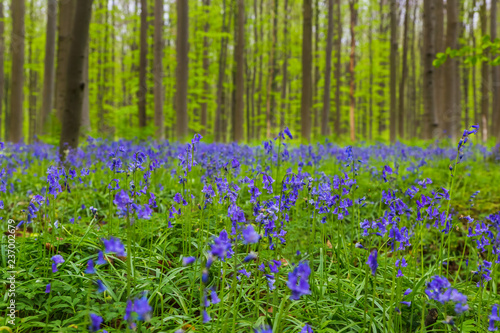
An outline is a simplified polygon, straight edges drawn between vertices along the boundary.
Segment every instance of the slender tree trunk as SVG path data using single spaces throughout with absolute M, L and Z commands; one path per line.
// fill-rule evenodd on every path
M 458 64 L 458 60 L 456 59 L 448 59 L 445 65 L 445 76 L 446 120 L 447 124 L 446 127 L 449 132 L 447 134 L 451 136 L 452 142 L 456 142 L 459 134 L 460 104 L 459 93 L 460 87 L 459 83 L 460 81 Z M 459 8 L 457 0 L 447 0 L 447 8 L 446 6 L 447 17 L 446 48 L 458 49 L 459 25 Z
M 437 131 L 439 139 L 445 134 L 449 132 L 446 108 L 445 85 L 445 66 L 434 67 L 434 95 L 439 127 Z M 434 0 L 435 33 L 434 42 L 435 54 L 445 52 L 445 48 L 444 19 L 445 8 L 443 0 Z
M 356 44 L 355 33 L 355 29 L 357 22 L 357 0 L 350 0 L 349 3 L 350 11 L 351 15 L 350 22 L 351 46 L 350 55 L 349 69 L 350 75 L 350 113 L 349 111 L 350 116 L 349 120 L 350 126 L 350 137 L 351 141 L 355 141 L 356 138 L 355 133 L 355 55 L 356 57 L 355 50 Z
M 480 124 L 480 117 L 478 113 L 477 89 L 476 84 L 477 84 L 476 73 L 476 65 L 473 65 L 471 71 L 472 90 L 473 104 L 474 124 Z M 475 0 L 472 0 L 471 10 L 469 12 L 469 32 L 472 44 L 473 49 L 477 48 L 476 47 L 476 42 L 474 28 L 474 20 L 473 20 L 475 12 L 474 13 L 475 4 Z
M 56 89 L 56 95 L 55 104 L 57 117 L 61 122 L 65 98 L 64 93 L 66 90 L 66 70 L 69 54 L 69 50 L 71 43 L 71 35 L 75 10 L 76 0 L 68 0 L 64 1 L 59 1 L 59 12 L 58 39 L 56 67 L 56 79 L 55 83 Z
M 398 23 L 397 12 L 397 5 L 396 0 L 391 0 L 390 22 L 391 26 L 391 38 L 390 61 L 390 139 L 391 143 L 394 143 L 396 139 L 397 109 L 397 56 L 398 48 L 397 27 Z
M 210 93 L 209 74 L 209 57 L 208 53 L 209 45 L 209 41 L 207 35 L 209 32 L 209 18 L 210 0 L 202 0 L 204 1 L 206 20 L 204 26 L 204 31 L 205 35 L 203 38 L 203 72 L 205 76 L 204 81 L 204 92 L 205 92 L 201 106 L 201 124 L 202 128 L 201 133 L 204 136 L 207 132 L 207 108 L 208 106 L 207 101 L 209 97 Z
M 188 1 L 181 0 L 177 0 L 177 80 L 177 95 L 176 109 L 177 115 L 177 139 L 180 141 L 184 140 L 188 134 L 188 114 L 187 105 L 188 83 L 188 77 L 189 73 L 188 68 L 188 58 L 189 46 L 188 42 L 189 32 L 189 12 Z
M 163 33 L 163 0 L 155 0 L 154 35 L 154 93 L 155 111 L 154 115 L 156 131 L 156 139 L 160 141 L 165 139 L 163 104 L 164 97 L 163 82 L 163 65 L 162 61 L 163 57 L 163 41 L 162 37 Z
M 486 142 L 488 138 L 488 118 L 489 107 L 490 77 L 490 70 L 488 62 L 482 62 L 481 67 L 482 74 L 481 85 L 481 128 L 482 138 L 483 142 Z M 480 13 L 481 34 L 483 36 L 487 35 L 487 17 L 486 0 L 483 0 L 481 4 Z
M 330 102 L 331 75 L 332 66 L 331 61 L 332 63 L 333 36 L 334 23 L 333 20 L 333 0 L 328 0 L 328 20 L 327 37 L 327 41 L 325 53 L 326 62 L 325 69 L 325 77 L 323 105 L 322 119 L 321 130 L 321 135 L 325 136 L 329 135 L 329 124 Z
M 24 19 L 25 13 L 25 0 L 12 0 L 11 8 L 12 16 L 12 21 L 11 52 L 12 57 L 11 78 L 12 82 L 11 91 L 11 110 L 9 116 L 9 141 L 17 143 L 23 141 L 23 95 L 24 73 L 25 29 Z
M 434 0 L 424 0 L 424 15 L 423 19 L 424 37 L 424 46 L 423 44 L 424 60 L 423 90 L 424 108 L 424 118 L 423 122 L 424 126 L 423 139 L 429 139 L 437 137 L 438 121 L 436 110 L 436 105 L 434 95 L 435 91 L 434 86 L 435 82 L 433 60 L 435 59 L 434 36 L 435 21 L 434 12 Z
M 222 124 L 223 118 L 224 100 L 225 102 L 224 93 L 224 84 L 225 70 L 227 54 L 227 37 L 222 37 L 221 42 L 219 58 L 219 68 L 217 86 L 217 94 L 216 98 L 217 102 L 216 115 L 214 127 L 215 141 L 218 142 L 222 141 L 223 133 L 224 129 Z M 227 25 L 225 24 L 226 10 L 226 0 L 223 0 L 223 24 L 222 28 L 224 33 L 226 33 L 231 25 L 231 13 L 229 16 L 229 22 Z
M 29 112 L 29 124 L 28 143 L 31 144 L 34 142 L 34 138 L 36 134 L 36 125 L 37 103 L 37 91 L 38 73 L 34 65 L 33 53 L 34 25 L 35 21 L 34 14 L 34 1 L 32 0 L 30 2 L 29 17 L 29 21 L 30 26 L 28 36 L 28 63 L 30 66 L 28 82 L 29 88 L 29 100 L 28 98 L 29 106 L 28 108 Z
M 76 149 L 78 146 L 82 106 L 84 94 L 84 90 L 89 88 L 85 86 L 83 72 L 85 53 L 88 41 L 90 24 L 92 11 L 92 4 L 93 0 L 79 0 L 76 4 L 76 12 L 79 14 L 75 16 L 72 32 L 73 40 L 71 44 L 66 72 L 66 86 L 62 123 L 59 152 L 60 160 L 64 162 L 66 155 L 66 149 L 71 148 Z
M 286 97 L 287 91 L 288 69 L 287 71 L 288 65 L 288 30 L 287 26 L 288 16 L 288 0 L 284 0 L 284 23 L 283 33 L 284 49 L 283 51 L 284 57 L 282 73 L 283 73 L 281 91 L 281 107 L 280 128 L 282 129 L 286 126 L 285 121 Z
M 404 131 L 405 127 L 404 125 L 404 121 L 406 117 L 405 112 L 405 86 L 408 74 L 407 62 L 408 44 L 408 32 L 409 6 L 409 0 L 406 0 L 403 33 L 403 45 L 402 66 L 401 79 L 400 83 L 399 96 L 398 121 L 398 135 L 400 139 L 403 139 L 405 134 Z
M 141 10 L 140 17 L 141 21 L 140 30 L 140 48 L 139 71 L 138 103 L 138 113 L 139 127 L 142 128 L 146 126 L 147 122 L 146 114 L 147 96 L 147 79 L 146 75 L 147 69 L 147 61 L 148 43 L 147 39 L 148 29 L 148 12 L 147 0 L 141 0 Z M 181 19 L 179 15 L 179 22 Z
M 335 99 L 336 109 L 335 130 L 335 134 L 338 138 L 341 133 L 341 102 L 340 97 L 341 75 L 341 57 L 342 35 L 342 27 L 341 4 L 341 0 L 337 0 L 336 3 L 337 19 L 336 48 L 336 66 L 335 70 L 336 82 Z
M 5 26 L 4 19 L 5 21 L 4 8 L 4 1 L 0 0 L 0 140 L 2 140 L 2 132 L 3 126 L 7 124 L 7 108 L 4 109 L 3 105 L 4 101 L 5 78 L 4 67 L 5 42 L 4 35 L 5 30 Z M 5 115 L 3 118 L 4 124 L 2 124 L 2 115 L 5 109 Z
M 302 85 L 301 108 L 301 134 L 303 142 L 309 142 L 311 137 L 311 118 L 312 86 L 312 7 L 312 0 L 303 0 L 303 25 L 302 48 Z
M 368 129 L 368 138 L 371 142 L 373 134 L 373 79 L 374 75 L 373 70 L 373 48 L 372 33 L 373 27 L 372 23 L 373 19 L 373 15 L 372 0 L 369 3 L 369 18 L 368 16 L 369 22 L 368 40 L 369 46 L 369 107 L 369 111 L 368 120 L 369 124 Z
M 54 79 L 55 71 L 54 67 L 55 59 L 56 28 L 57 18 L 57 0 L 48 0 L 47 13 L 46 40 L 45 46 L 44 75 L 43 90 L 42 103 L 41 118 L 37 132 L 41 134 L 44 133 L 45 124 L 53 108 L 54 86 Z
M 236 36 L 236 43 L 234 55 L 234 61 L 235 63 L 233 95 L 234 97 L 232 115 L 232 137 L 233 141 L 238 142 L 242 141 L 244 138 L 244 87 L 245 79 L 244 75 L 245 53 L 245 7 L 244 0 L 237 0 L 238 9 L 235 22 Z
M 411 21 L 412 23 L 410 45 L 410 64 L 415 64 L 410 67 L 411 69 L 411 74 L 410 101 L 410 107 L 409 105 L 410 114 L 408 117 L 406 135 L 407 138 L 413 138 L 417 136 L 417 126 L 415 125 L 417 120 L 416 114 L 417 112 L 416 103 L 417 105 L 417 80 L 416 67 L 417 61 L 415 46 L 415 41 L 417 32 L 416 28 L 417 14 L 417 9 L 419 6 L 415 5 L 413 8 L 413 15 Z M 418 44 L 416 49 L 419 49 Z
M 315 0 L 314 3 L 313 14 L 314 12 L 314 48 L 313 59 L 314 66 L 312 102 L 312 112 L 314 115 L 314 124 L 312 130 L 312 134 L 315 138 L 320 129 L 319 118 L 320 120 L 320 111 L 317 105 L 320 99 L 318 85 L 320 77 L 319 64 L 319 43 L 320 37 L 319 33 L 320 31 L 319 16 L 320 8 L 317 0 Z
M 496 138 L 496 142 L 500 144 L 500 65 L 492 66 L 492 93 L 493 97 L 492 106 L 493 106 L 492 115 L 493 123 L 492 133 Z M 497 37 L 497 8 L 498 0 L 491 0 L 491 7 L 490 28 L 491 40 L 494 41 Z
M 89 89 L 84 89 L 84 95 L 82 105 L 81 128 L 81 133 L 83 134 L 91 130 L 90 112 Z M 89 87 L 89 49 L 90 45 L 88 40 L 87 42 L 85 53 L 84 65 L 83 69 L 84 81 L 86 87 Z
M 385 103 L 386 97 L 385 95 L 386 79 L 385 75 L 379 75 L 379 79 L 377 93 L 379 95 L 378 110 L 378 136 L 380 137 L 386 129 L 386 110 Z M 387 16 L 384 12 L 384 8 L 386 4 L 386 0 L 380 0 L 379 5 L 379 14 L 380 18 L 379 23 L 379 44 L 384 45 L 386 42 L 386 38 L 387 30 L 389 26 L 387 23 Z M 379 66 L 385 70 L 387 63 L 387 57 L 383 49 L 379 48 L 378 53 L 380 61 Z

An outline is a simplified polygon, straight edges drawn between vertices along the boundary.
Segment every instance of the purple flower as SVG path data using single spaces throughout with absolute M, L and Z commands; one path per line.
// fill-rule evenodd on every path
M 119 256 L 121 256 L 125 257 L 126 255 L 124 246 L 120 240 L 120 239 L 113 237 L 112 236 L 109 240 L 103 239 L 104 244 L 106 253 L 114 252 L 115 253 Z
M 220 299 L 219 299 L 217 294 L 214 289 L 213 291 L 212 289 L 211 294 L 211 299 L 213 304 L 218 304 L 220 301 Z
M 408 288 L 404 293 L 404 296 L 406 296 L 412 292 L 412 289 Z
M 194 257 L 183 257 L 182 260 L 183 266 L 186 266 L 191 264 L 195 262 L 196 260 L 196 258 Z
M 489 317 L 489 324 L 488 331 L 496 331 L 499 329 L 495 327 L 495 322 L 500 322 L 500 313 L 499 309 L 498 304 L 494 304 L 492 307 L 492 312 L 490 316 Z
M 206 310 L 203 310 L 203 323 L 208 323 L 211 319 L 211 318 L 208 314 Z
M 148 204 L 145 204 L 142 206 L 139 205 L 139 207 L 137 211 L 137 215 L 139 219 L 145 219 L 149 220 L 150 219 L 152 214 L 152 210 L 149 206 Z
M 102 281 L 98 279 L 96 282 L 98 286 L 98 292 L 100 293 L 105 291 L 106 290 L 107 290 L 106 286 L 104 285 Z
M 131 313 L 133 309 L 133 304 L 131 300 L 128 300 L 127 303 L 124 319 L 124 320 L 128 321 L 127 320 L 131 319 Z
M 313 333 L 312 327 L 308 324 L 305 324 L 305 325 L 302 329 L 300 333 Z
M 46 285 L 46 288 L 45 293 L 50 293 L 51 291 L 51 283 L 50 283 Z
M 214 244 L 211 245 L 211 254 L 216 257 L 221 258 L 219 259 L 224 260 L 226 257 L 230 259 L 233 253 L 231 241 L 228 239 L 228 235 L 226 230 L 225 229 L 220 232 L 219 237 L 214 238 Z
M 107 263 L 108 262 L 104 259 L 103 252 L 101 251 L 99 251 L 98 256 L 98 258 L 96 262 L 98 265 L 102 265 Z
M 249 224 L 243 231 L 242 233 L 244 238 L 244 244 L 251 244 L 259 242 L 260 236 L 254 229 L 253 225 Z
M 303 295 L 308 295 L 311 293 L 309 284 L 308 279 L 311 271 L 307 262 L 302 262 L 291 272 L 288 275 L 288 279 L 287 286 L 292 292 L 290 299 L 294 300 L 298 300 Z
M 411 306 L 411 302 L 405 301 L 401 301 L 400 303 L 408 306 L 409 308 Z
M 261 326 L 260 328 L 256 329 L 255 328 L 255 333 L 273 333 L 271 328 L 268 326 Z
M 133 311 L 137 313 L 138 315 L 138 320 L 143 321 L 147 321 L 151 318 L 151 314 L 150 314 L 152 310 L 151 306 L 148 304 L 148 300 L 146 296 L 141 297 L 143 298 L 137 299 L 135 301 L 133 307 Z
M 99 329 L 100 331 L 100 326 L 103 320 L 103 318 L 95 314 L 91 313 L 90 316 L 91 321 L 91 325 L 89 326 L 89 330 L 92 332 L 97 332 Z
M 377 255 L 378 253 L 376 249 L 375 249 L 371 251 L 371 252 L 366 263 L 370 268 L 372 272 L 372 275 L 375 276 L 377 268 L 378 268 Z
M 96 272 L 94 267 L 94 263 L 92 259 L 89 259 L 88 264 L 87 262 L 87 267 L 85 271 L 86 274 L 95 274 Z
M 61 255 L 56 255 L 51 258 L 54 262 L 52 265 L 52 272 L 54 273 L 58 271 L 57 266 L 57 265 L 65 262 L 65 261 Z
M 257 254 L 255 252 L 251 252 L 244 258 L 244 262 L 248 262 L 256 259 L 257 258 Z

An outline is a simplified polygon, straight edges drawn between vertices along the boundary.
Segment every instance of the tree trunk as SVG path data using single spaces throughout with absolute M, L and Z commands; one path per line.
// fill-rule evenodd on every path
M 439 139 L 450 130 L 447 127 L 445 87 L 445 66 L 434 67 L 434 91 L 436 110 L 439 127 L 437 131 Z M 435 33 L 434 42 L 435 54 L 445 52 L 444 16 L 445 9 L 443 0 L 434 0 Z
M 337 22 L 336 45 L 336 66 L 335 70 L 336 82 L 335 99 L 336 109 L 335 130 L 335 134 L 338 138 L 341 133 L 341 104 L 340 97 L 341 75 L 341 64 L 342 28 L 341 4 L 341 0 L 337 0 L 336 11 L 337 9 Z
M 492 106 L 493 104 L 492 116 L 493 122 L 492 135 L 496 136 L 496 142 L 500 144 L 500 65 L 492 66 L 492 93 L 493 97 Z M 497 8 L 498 0 L 491 0 L 491 7 L 490 28 L 491 40 L 494 41 L 497 37 Z
M 3 0 L 0 0 L 0 140 L 2 140 L 2 133 L 3 125 L 7 124 L 7 112 L 5 112 L 5 116 L 3 117 L 4 123 L 2 125 L 2 116 L 4 109 L 5 111 L 8 109 L 3 107 L 4 99 L 5 80 L 4 69 L 5 39 L 4 38 L 5 24 L 4 22 L 5 18 L 4 11 L 4 5 Z
M 314 6 L 313 10 L 314 16 L 314 44 L 313 59 L 314 67 L 313 82 L 312 103 L 311 107 L 312 109 L 312 113 L 314 116 L 314 124 L 312 127 L 312 133 L 313 137 L 316 137 L 320 128 L 319 120 L 320 116 L 320 111 L 317 105 L 319 102 L 319 92 L 318 85 L 320 77 L 319 62 L 319 42 L 320 38 L 319 31 L 320 33 L 319 14 L 320 10 L 318 0 L 314 0 Z
M 350 14 L 350 27 L 351 41 L 350 60 L 349 64 L 350 80 L 350 93 L 349 91 L 350 99 L 350 116 L 349 120 L 350 126 L 350 137 L 351 141 L 355 141 L 356 138 L 355 133 L 355 55 L 356 40 L 355 37 L 355 29 L 357 22 L 357 0 L 349 0 Z
M 283 72 L 281 91 L 281 107 L 280 128 L 282 129 L 286 126 L 285 117 L 287 87 L 288 75 L 288 69 L 287 71 L 288 65 L 288 30 L 287 26 L 288 18 L 288 0 L 284 0 L 284 24 L 283 33 L 284 49 L 283 51 L 284 57 L 282 73 Z
M 142 128 L 146 126 L 147 122 L 146 116 L 147 90 L 147 79 L 146 75 L 147 69 L 147 63 L 148 43 L 147 39 L 148 29 L 148 13 L 147 0 L 141 0 L 141 9 L 140 18 L 141 22 L 140 27 L 140 46 L 139 73 L 138 102 L 138 113 L 139 127 Z
M 45 49 L 44 72 L 41 118 L 39 122 L 39 127 L 37 130 L 38 133 L 43 134 L 47 120 L 53 108 L 54 86 L 54 79 L 55 71 L 54 67 L 55 57 L 55 52 L 57 12 L 57 0 L 48 0 L 47 13 L 46 38 Z
M 28 83 L 28 87 L 29 95 L 28 102 L 29 122 L 28 143 L 31 144 L 34 142 L 34 138 L 36 134 L 36 130 L 37 98 L 37 91 L 38 73 L 35 66 L 33 66 L 35 62 L 33 56 L 33 51 L 34 27 L 35 22 L 34 13 L 34 0 L 30 0 L 29 17 L 29 21 L 28 48 L 28 63 L 30 67 L 29 72 Z
M 91 131 L 90 112 L 89 89 L 84 89 L 84 95 L 82 105 L 81 128 L 81 134 L 86 134 L 84 133 Z M 84 81 L 86 87 L 89 87 L 89 40 L 87 42 L 85 53 L 84 65 L 83 69 Z
M 203 72 L 205 76 L 204 79 L 204 92 L 203 101 L 201 105 L 201 127 L 202 125 L 201 133 L 204 137 L 207 132 L 207 108 L 208 106 L 207 101 L 209 97 L 210 93 L 209 74 L 209 58 L 208 54 L 209 48 L 209 41 L 207 35 L 209 31 L 209 18 L 210 0 L 202 0 L 204 1 L 206 20 L 204 26 L 203 48 Z
M 407 64 L 408 42 L 408 32 L 409 6 L 409 0 L 406 0 L 405 9 L 403 40 L 402 68 L 400 85 L 399 94 L 398 122 L 398 135 L 400 139 L 404 139 L 404 121 L 406 117 L 405 112 L 405 86 L 407 78 L 408 72 Z
M 424 40 L 423 50 L 424 56 L 424 64 L 423 87 L 422 85 L 424 103 L 423 138 L 429 139 L 437 137 L 438 121 L 436 110 L 436 105 L 434 96 L 435 92 L 434 87 L 435 82 L 433 60 L 435 59 L 434 36 L 435 21 L 434 12 L 434 0 L 424 0 L 424 18 L 423 16 Z
M 460 97 L 459 93 L 460 89 L 460 81 L 458 64 L 458 60 L 456 59 L 448 59 L 445 64 L 445 97 L 446 101 L 445 105 L 446 115 L 446 128 L 448 132 L 447 135 L 451 136 L 452 142 L 456 142 L 459 134 L 460 116 Z M 446 6 L 447 17 L 446 48 L 458 49 L 459 25 L 459 11 L 458 0 L 447 0 L 447 8 Z
M 321 135 L 325 136 L 329 135 L 329 124 L 330 102 L 331 75 L 332 66 L 331 62 L 332 62 L 333 35 L 334 24 L 333 21 L 333 0 L 328 0 L 328 20 L 327 37 L 327 41 L 325 55 L 326 60 L 325 71 L 325 77 L 323 105 L 322 119 L 321 130 Z
M 396 139 L 397 109 L 397 56 L 398 48 L 397 27 L 398 23 L 397 12 L 397 5 L 396 0 L 391 0 L 390 20 L 391 28 L 391 38 L 390 61 L 390 139 L 391 143 L 394 143 Z
M 221 37 L 221 43 L 219 57 L 219 68 L 217 84 L 217 91 L 216 102 L 217 100 L 216 114 L 214 127 L 215 141 L 220 142 L 223 136 L 223 128 L 222 121 L 223 123 L 224 95 L 224 84 L 225 70 L 227 55 L 227 37 Z M 224 33 L 228 33 L 227 32 L 231 24 L 231 13 L 229 16 L 229 22 L 227 25 L 225 24 L 226 10 L 226 0 L 223 0 L 223 17 L 222 28 Z
M 76 1 L 74 0 L 68 0 L 64 1 L 59 1 L 59 16 L 57 56 L 56 65 L 57 63 L 56 72 L 56 79 L 55 83 L 56 89 L 56 94 L 55 105 L 57 118 L 61 121 L 65 98 L 64 93 L 66 90 L 66 69 L 69 56 L 69 50 L 71 43 L 71 37 Z
M 84 82 L 84 76 L 83 72 L 85 53 L 89 35 L 89 29 L 92 11 L 92 4 L 93 0 L 79 0 L 76 5 L 76 12 L 79 14 L 75 16 L 72 32 L 72 41 L 70 45 L 68 64 L 66 71 L 66 87 L 63 113 L 62 116 L 62 128 L 60 140 L 59 153 L 60 160 L 64 162 L 66 155 L 67 148 L 77 149 L 78 145 L 83 98 L 85 89 L 88 89 Z
M 244 75 L 245 53 L 245 35 L 244 37 L 245 29 L 245 9 L 244 0 L 237 0 L 237 5 L 238 5 L 235 23 L 235 28 L 236 42 L 234 54 L 235 69 L 234 74 L 233 100 L 232 121 L 232 137 L 233 141 L 238 142 L 242 141 L 244 138 L 244 86 L 245 80 Z
M 305 143 L 310 141 L 311 133 L 311 124 L 312 80 L 311 74 L 312 68 L 312 0 L 303 0 L 303 25 L 302 48 L 302 85 L 301 108 L 301 134 L 303 142 Z
M 379 78 L 377 93 L 379 101 L 378 104 L 378 136 L 381 137 L 383 133 L 386 129 L 386 110 L 385 105 L 386 97 L 385 95 L 386 79 L 385 75 L 380 75 Z M 387 0 L 379 0 L 379 14 L 380 18 L 379 23 L 379 44 L 386 44 L 386 36 L 388 27 L 386 15 L 384 13 L 384 8 Z M 384 71 L 387 65 L 387 58 L 386 54 L 383 49 L 379 48 L 378 53 L 379 59 L 381 59 L 379 65 Z
M 181 0 L 177 0 L 177 43 L 176 47 L 177 51 L 177 80 L 176 103 L 177 122 L 176 126 L 177 140 L 182 141 L 188 136 L 188 116 L 187 103 L 188 81 L 189 72 L 188 69 L 188 60 L 189 46 L 188 42 L 189 34 L 189 12 L 188 1 Z
M 489 109 L 490 75 L 490 68 L 488 63 L 483 61 L 481 65 L 482 76 L 481 83 L 481 130 L 482 138 L 483 142 L 486 142 L 488 138 L 488 113 Z M 482 36 L 487 35 L 487 17 L 486 0 L 483 0 L 481 4 L 480 11 L 480 16 L 481 32 Z
M 12 21 L 11 52 L 12 57 L 11 78 L 12 82 L 11 91 L 11 109 L 9 117 L 9 141 L 17 143 L 23 141 L 23 95 L 24 73 L 25 29 L 24 19 L 25 13 L 25 0 L 12 0 L 11 8 L 12 14 Z
M 163 41 L 162 37 L 163 31 L 163 0 L 155 0 L 154 27 L 154 94 L 155 110 L 154 115 L 156 131 L 156 140 L 161 141 L 165 139 L 164 126 L 163 103 L 164 98 L 163 83 L 163 66 L 162 62 L 163 54 Z

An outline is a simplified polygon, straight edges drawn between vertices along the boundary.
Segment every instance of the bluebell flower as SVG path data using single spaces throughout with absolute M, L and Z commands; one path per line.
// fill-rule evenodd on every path
M 377 255 L 378 253 L 376 249 L 375 249 L 371 251 L 371 252 L 366 263 L 369 267 L 371 270 L 373 276 L 375 276 L 377 268 L 378 268 Z
M 101 251 L 99 251 L 98 256 L 98 258 L 96 262 L 98 265 L 102 265 L 107 263 L 107 262 L 104 258 L 103 252 Z
M 102 281 L 98 279 L 96 282 L 98 287 L 98 292 L 100 293 L 105 291 L 106 290 L 107 290 L 106 286 L 104 285 Z
M 196 258 L 194 257 L 183 257 L 182 260 L 183 266 L 186 266 L 191 264 L 195 262 L 196 260 Z
M 498 304 L 494 304 L 492 307 L 492 311 L 490 316 L 489 317 L 489 324 L 488 331 L 498 331 L 498 328 L 494 326 L 496 322 L 500 322 L 500 313 Z
M 146 296 L 141 297 L 143 298 L 137 299 L 135 300 L 133 306 L 133 311 L 137 313 L 138 317 L 138 320 L 143 321 L 148 321 L 151 317 L 151 313 L 152 309 L 148 302 L 148 300 Z
M 61 255 L 56 255 L 51 258 L 54 262 L 52 265 L 52 272 L 54 273 L 58 271 L 57 266 L 57 265 L 65 262 L 65 261 Z
M 215 290 L 212 290 L 211 293 L 211 300 L 213 304 L 217 304 L 221 301 L 220 300 Z
M 259 328 L 254 330 L 255 332 L 256 333 L 273 333 L 271 327 L 267 326 L 262 326 Z
M 288 279 L 287 286 L 292 292 L 290 299 L 294 300 L 298 300 L 303 295 L 308 295 L 311 293 L 309 283 L 308 281 L 311 271 L 307 262 L 302 262 L 291 272 L 288 275 Z
M 242 233 L 244 238 L 244 244 L 250 244 L 259 242 L 260 236 L 254 229 L 253 225 L 249 224 L 243 231 Z
M 51 291 L 51 283 L 50 283 L 46 285 L 46 288 L 45 293 L 50 293 Z
M 109 240 L 105 239 L 103 239 L 104 244 L 106 253 L 114 252 L 115 253 L 119 256 L 121 256 L 125 257 L 126 255 L 124 246 L 120 239 L 113 237 L 112 236 Z
M 208 323 L 211 319 L 211 318 L 208 314 L 206 310 L 203 310 L 203 323 Z
M 94 263 L 92 259 L 89 259 L 88 264 L 87 262 L 87 267 L 85 271 L 86 274 L 95 274 L 96 272 L 94 267 Z
M 305 325 L 302 329 L 300 333 L 313 333 L 312 327 L 308 324 L 305 324 Z
M 92 332 L 97 332 L 99 329 L 100 331 L 100 326 L 103 320 L 103 318 L 95 314 L 91 313 L 90 316 L 91 321 L 91 325 L 89 326 L 89 330 Z

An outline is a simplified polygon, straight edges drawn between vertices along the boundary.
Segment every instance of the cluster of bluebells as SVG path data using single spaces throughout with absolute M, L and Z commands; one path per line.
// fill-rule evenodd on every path
M 432 281 L 428 283 L 425 292 L 429 298 L 434 300 L 442 304 L 449 302 L 453 302 L 455 305 L 455 311 L 457 314 L 461 314 L 469 309 L 467 302 L 467 297 L 456 290 L 457 289 L 452 288 L 450 283 L 447 278 L 440 276 L 435 276 Z

